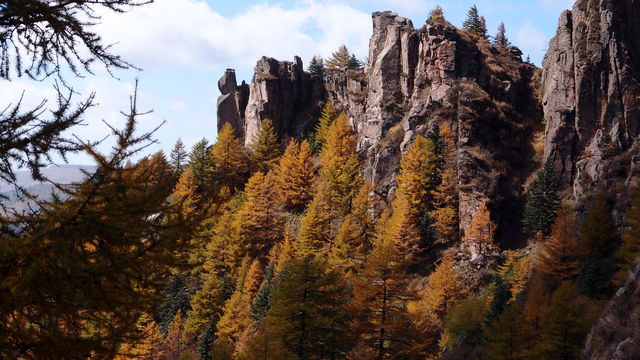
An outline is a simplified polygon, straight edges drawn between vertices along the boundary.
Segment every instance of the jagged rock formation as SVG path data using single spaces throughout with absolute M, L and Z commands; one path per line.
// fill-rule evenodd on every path
M 640 75 L 640 0 L 578 0 L 571 11 L 566 11 L 561 15 L 556 35 L 550 42 L 549 49 L 543 63 L 544 109 L 546 124 L 545 158 L 552 162 L 562 189 L 566 190 L 579 200 L 594 190 L 633 185 L 640 170 L 640 141 L 640 86 L 638 82 Z
M 281 138 L 288 136 L 296 136 L 304 132 L 309 125 L 314 119 L 318 108 L 325 95 L 321 79 L 304 72 L 303 64 L 299 57 L 295 57 L 294 62 L 279 61 L 273 58 L 263 57 L 257 62 L 251 84 L 235 88 L 235 74 L 234 70 L 228 70 L 219 82 L 219 87 L 222 95 L 218 100 L 218 126 L 228 121 L 233 125 L 237 135 L 244 140 L 245 145 L 249 145 L 252 141 L 259 128 L 262 121 L 268 118 L 272 120 Z
M 533 66 L 522 62 L 519 50 L 499 48 L 456 28 L 442 19 L 417 30 L 410 21 L 391 12 L 375 12 L 373 16 L 373 33 L 370 43 L 369 62 L 363 70 L 352 70 L 326 80 L 325 89 L 338 108 L 346 112 L 351 124 L 358 135 L 358 146 L 364 162 L 364 176 L 376 186 L 376 191 L 384 198 L 391 198 L 401 154 L 417 134 L 423 135 L 439 126 L 449 126 L 457 135 L 461 230 L 467 228 L 480 202 L 487 202 L 496 210 L 495 219 L 501 224 L 499 238 L 513 238 L 519 231 L 518 225 L 523 181 L 532 172 L 532 152 L 528 140 L 543 115 L 534 91 L 538 70 Z M 314 113 L 318 102 L 324 98 L 322 79 L 305 74 L 299 57 L 292 64 L 263 57 L 256 66 L 242 125 L 245 144 L 249 144 L 262 119 L 271 117 L 280 133 L 300 137 L 309 126 L 309 114 Z
M 391 195 L 401 153 L 417 134 L 423 135 L 439 126 L 449 126 L 458 136 L 458 161 L 461 231 L 467 228 L 480 202 L 490 202 L 495 209 L 505 209 L 496 214 L 505 238 L 516 232 L 521 184 L 531 170 L 531 152 L 527 140 L 542 116 L 538 101 L 534 95 L 536 67 L 523 63 L 517 48 L 512 51 L 495 47 L 485 40 L 479 40 L 443 21 L 428 24 L 421 29 L 415 29 L 410 21 L 391 12 L 375 12 L 373 16 L 373 33 L 370 44 L 369 63 L 362 72 L 350 72 L 328 82 L 329 95 L 348 115 L 359 136 L 359 147 L 363 154 L 365 165 L 365 176 L 376 185 L 376 190 L 385 196 Z
M 237 138 L 244 138 L 244 127 L 245 111 L 249 98 L 249 87 L 243 80 L 242 85 L 238 86 L 234 69 L 227 69 L 222 78 L 218 81 L 218 85 L 221 95 L 218 99 L 217 104 L 217 128 L 220 129 L 226 123 L 230 123 L 235 130 Z
M 628 272 L 622 286 L 618 290 L 615 295 L 608 303 L 596 321 L 587 338 L 583 355 L 583 359 L 600 360 L 634 360 L 640 358 L 640 261 L 633 269 Z

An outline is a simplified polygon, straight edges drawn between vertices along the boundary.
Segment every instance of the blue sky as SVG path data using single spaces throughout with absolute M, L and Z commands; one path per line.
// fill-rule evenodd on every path
M 236 68 L 239 81 L 250 81 L 255 63 L 263 55 L 291 61 L 294 55 L 300 55 L 306 65 L 314 53 L 326 57 L 344 43 L 362 60 L 367 56 L 369 39 L 372 31 L 371 16 L 372 11 L 392 10 L 412 20 L 415 28 L 423 25 L 429 11 L 439 4 L 444 10 L 445 17 L 456 26 L 460 26 L 469 8 L 475 3 L 486 20 L 490 33 L 494 34 L 500 22 L 505 22 L 508 38 L 540 67 L 549 40 L 554 34 L 560 12 L 571 7 L 574 0 L 450 0 L 446 1 L 370 0 L 238 1 L 201 0 L 156 0 L 153 4 L 135 9 L 124 15 L 105 13 L 101 23 L 96 29 L 108 43 L 115 43 L 113 50 L 142 69 L 116 72 L 117 80 L 95 66 L 95 75 L 73 80 L 74 87 L 83 95 L 95 91 L 99 105 L 86 115 L 86 125 L 72 130 L 73 134 L 86 139 L 100 139 L 108 133 L 102 120 L 118 126 L 124 121 L 119 111 L 126 110 L 135 79 L 139 79 L 139 106 L 145 110 L 153 109 L 153 113 L 140 120 L 139 129 L 148 130 L 163 121 L 167 123 L 155 134 L 160 144 L 152 149 L 169 151 L 179 136 L 189 148 L 203 136 L 214 142 L 216 134 L 216 100 L 218 95 L 217 82 L 226 68 Z M 48 83 L 34 83 L 24 78 L 0 83 L 0 99 L 16 102 L 24 89 L 26 104 L 35 104 L 43 98 L 54 99 Z M 70 156 L 70 163 L 86 164 L 91 162 L 85 155 Z

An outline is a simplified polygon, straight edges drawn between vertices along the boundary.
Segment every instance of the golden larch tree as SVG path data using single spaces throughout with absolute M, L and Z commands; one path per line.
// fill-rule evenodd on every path
M 231 189 L 236 189 L 242 186 L 247 172 L 247 156 L 245 151 L 235 136 L 233 128 L 230 123 L 225 123 L 218 133 L 217 141 L 213 146 L 209 154 L 210 161 L 213 165 L 208 172 L 208 176 L 211 182 L 218 185 L 218 188 L 225 186 Z
M 479 205 L 476 215 L 473 218 L 470 227 L 466 231 L 464 241 L 471 248 L 472 258 L 482 254 L 486 248 L 492 246 L 494 243 L 494 237 L 497 226 L 491 219 L 491 214 L 486 204 L 484 202 Z
M 562 208 L 559 212 L 552 227 L 550 238 L 544 243 L 542 252 L 539 257 L 538 271 L 556 278 L 564 280 L 571 279 L 578 273 L 579 263 L 579 259 L 582 253 L 578 240 L 577 231 L 578 226 L 572 209 L 568 208 Z
M 428 210 L 431 203 L 437 171 L 438 158 L 436 152 L 436 147 L 433 141 L 422 136 L 418 136 L 403 156 L 401 161 L 399 174 L 396 179 L 397 183 L 397 191 L 396 196 L 399 198 L 405 198 L 409 205 L 409 215 L 411 220 L 416 224 L 420 221 L 424 212 Z
M 288 145 L 280 161 L 279 165 L 276 169 L 277 188 L 279 196 L 279 200 L 287 210 L 302 210 L 312 198 L 312 185 L 316 179 L 315 169 L 313 163 L 313 157 L 309 144 L 306 140 L 298 145 L 295 141 L 291 141 Z
M 280 155 L 280 146 L 277 134 L 272 121 L 269 119 L 264 119 L 260 124 L 258 132 L 254 137 L 249 147 L 249 158 L 251 167 L 253 171 L 259 171 L 265 173 L 274 168 L 278 163 L 278 159 Z

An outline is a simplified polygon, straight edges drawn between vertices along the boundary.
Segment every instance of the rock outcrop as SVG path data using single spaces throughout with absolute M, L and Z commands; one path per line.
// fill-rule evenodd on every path
M 292 137 L 302 134 L 314 119 L 321 102 L 325 96 L 322 81 L 319 77 L 314 77 L 305 72 L 301 59 L 296 56 L 293 62 L 279 61 L 273 58 L 263 57 L 256 63 L 253 79 L 249 86 L 243 85 L 234 92 L 230 91 L 235 83 L 235 76 L 229 76 L 232 70 L 228 70 L 220 81 L 219 85 L 222 95 L 218 101 L 218 123 L 231 122 L 240 138 L 244 139 L 245 145 L 249 145 L 257 133 L 262 121 L 267 118 L 272 120 L 281 138 Z M 239 99 L 237 108 L 233 108 L 233 102 L 227 99 L 232 97 Z M 221 102 L 224 107 L 220 109 Z
M 480 203 L 487 202 L 495 211 L 495 218 L 502 225 L 499 239 L 514 238 L 513 234 L 519 233 L 519 210 L 521 206 L 522 184 L 533 170 L 532 153 L 528 140 L 542 117 L 539 101 L 534 95 L 535 79 L 540 70 L 522 61 L 520 50 L 500 48 L 456 28 L 444 20 L 435 21 L 417 30 L 410 21 L 391 12 L 375 12 L 373 16 L 373 34 L 370 41 L 369 62 L 363 69 L 348 71 L 325 80 L 305 73 L 299 57 L 293 63 L 264 58 L 257 62 L 241 127 L 245 144 L 249 144 L 263 119 L 272 118 L 281 136 L 301 136 L 314 125 L 319 102 L 327 96 L 346 114 L 358 137 L 358 146 L 364 165 L 364 176 L 376 186 L 376 191 L 382 198 L 391 199 L 401 155 L 416 136 L 446 125 L 456 134 L 458 144 L 457 161 L 458 165 L 461 231 L 467 228 Z
M 556 35 L 549 44 L 549 50 L 543 62 L 544 70 L 543 80 L 544 94 L 543 100 L 546 131 L 544 158 L 552 163 L 562 188 L 579 200 L 595 190 L 610 189 L 634 184 L 640 171 L 639 145 L 640 127 L 640 47 L 640 0 L 578 0 L 571 11 L 562 13 Z
M 239 87 L 237 84 L 235 70 L 228 68 L 222 78 L 218 81 L 218 85 L 221 95 L 218 99 L 217 104 L 217 128 L 220 129 L 225 123 L 229 123 L 234 127 L 237 138 L 244 138 L 244 114 L 249 98 L 249 86 L 243 81 Z
M 461 230 L 467 228 L 480 202 L 489 202 L 493 207 L 507 210 L 496 214 L 497 220 L 504 225 L 502 238 L 518 231 L 515 219 L 519 212 L 521 185 L 531 171 L 532 149 L 528 148 L 527 140 L 542 116 L 538 101 L 534 95 L 534 79 L 538 71 L 535 67 L 522 62 L 519 52 L 492 46 L 488 41 L 475 38 L 444 21 L 433 22 L 420 29 L 415 29 L 410 21 L 391 12 L 375 12 L 373 16 L 373 34 L 370 42 L 369 63 L 362 72 L 349 72 L 338 78 L 328 80 L 329 97 L 345 111 L 358 135 L 358 143 L 365 165 L 365 177 L 376 185 L 376 191 L 384 197 L 391 197 L 401 154 L 417 135 L 423 135 L 442 126 L 449 126 L 458 136 L 458 163 Z

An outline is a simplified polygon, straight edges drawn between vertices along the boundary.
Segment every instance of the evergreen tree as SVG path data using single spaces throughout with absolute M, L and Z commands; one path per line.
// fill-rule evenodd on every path
M 170 164 L 175 175 L 179 177 L 185 169 L 187 162 L 188 155 L 185 148 L 184 144 L 180 138 L 178 138 L 170 154 Z
M 289 264 L 287 274 L 278 285 L 274 292 L 272 300 L 272 308 L 268 313 L 265 321 L 273 327 L 275 335 L 283 341 L 285 346 L 300 359 L 315 358 L 339 358 L 348 348 L 348 339 L 345 333 L 348 324 L 348 320 L 342 308 L 348 300 L 345 287 L 341 282 L 338 272 L 327 270 L 325 262 L 314 256 L 307 256 L 303 258 L 296 258 Z
M 325 65 L 325 71 L 328 76 L 335 76 L 341 72 L 345 71 L 348 67 L 351 58 L 351 54 L 345 45 L 341 45 L 337 51 L 332 53 L 332 56 L 326 60 Z
M 312 58 L 310 63 L 308 67 L 308 71 L 313 75 L 322 76 L 324 76 L 325 71 L 323 58 L 315 54 Z
M 209 144 L 207 138 L 203 138 L 193 146 L 189 155 L 188 161 L 188 165 L 191 170 L 192 171 L 195 183 L 201 188 L 207 185 L 207 172 L 210 166 L 208 155 L 207 157 Z
M 545 235 L 549 235 L 555 218 L 556 213 L 560 205 L 560 200 L 556 193 L 556 186 L 554 182 L 554 176 L 552 167 L 550 162 L 546 162 L 538 175 L 538 178 L 531 188 L 524 210 L 523 220 L 522 220 L 524 234 L 531 235 L 541 231 Z
M 277 165 L 280 154 L 280 146 L 278 141 L 278 137 L 272 122 L 270 119 L 264 119 L 261 123 L 258 131 L 252 140 L 250 147 L 249 158 L 253 171 L 266 173 Z
M 424 212 L 428 210 L 431 204 L 436 176 L 438 160 L 436 152 L 436 147 L 432 140 L 418 136 L 413 143 L 407 150 L 402 159 L 398 176 L 396 177 L 397 185 L 397 197 L 406 199 L 409 205 L 409 216 L 411 221 L 417 225 L 420 221 Z
M 347 69 L 351 70 L 358 69 L 362 68 L 362 62 L 361 62 L 356 58 L 355 54 L 351 54 L 351 55 L 347 64 Z
M 208 321 L 207 325 L 199 339 L 197 345 L 197 350 L 203 360 L 211 360 L 212 358 L 210 353 L 213 346 L 216 338 L 217 328 L 217 323 L 219 319 L 219 316 L 214 316 Z
M 264 278 L 250 308 L 250 316 L 254 322 L 260 323 L 267 313 L 270 308 L 270 303 L 271 294 L 275 284 L 274 283 L 275 261 L 265 270 Z
M 625 213 L 625 222 L 626 228 L 623 235 L 623 242 L 616 254 L 618 271 L 616 275 L 616 283 L 620 284 L 624 278 L 628 269 L 635 263 L 640 255 L 640 187 L 637 187 L 632 201 L 630 206 Z
M 463 24 L 463 29 L 476 36 L 483 38 L 487 38 L 487 33 L 486 22 L 483 17 L 480 16 L 476 5 L 473 5 L 467 13 L 467 17 Z
M 185 314 L 191 309 L 190 300 L 190 295 L 187 291 L 186 286 L 185 279 L 182 275 L 176 274 L 173 277 L 169 285 L 165 290 L 165 299 L 158 310 L 158 324 L 161 332 L 166 335 L 169 327 L 178 312 Z
M 592 298 L 598 298 L 608 294 L 612 288 L 610 282 L 613 271 L 613 265 L 608 259 L 604 259 L 597 250 L 591 252 L 588 256 L 583 259 L 580 265 L 580 272 L 576 280 L 575 284 L 580 294 Z
M 495 36 L 493 41 L 494 45 L 502 47 L 506 49 L 512 46 L 510 42 L 506 36 L 506 32 L 505 28 L 504 23 L 501 23 L 498 28 L 498 30 Z
M 305 140 L 299 146 L 295 141 L 291 141 L 287 147 L 284 154 L 280 160 L 280 164 L 275 171 L 279 200 L 287 210 L 302 210 L 312 198 L 311 192 L 311 188 L 316 179 L 312 155 L 310 151 L 309 143 Z

